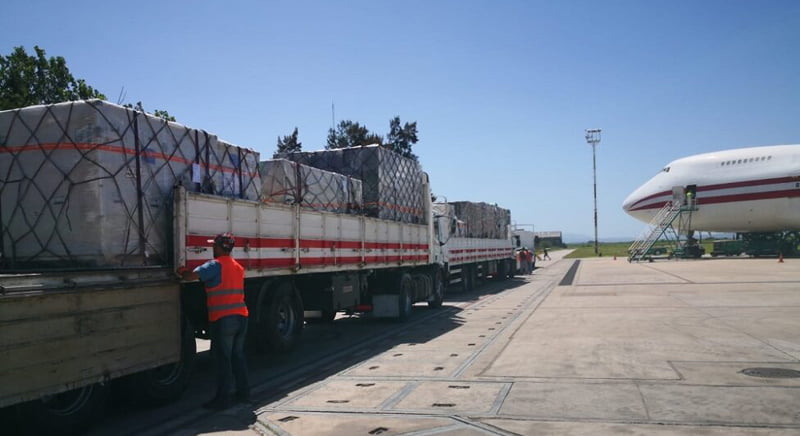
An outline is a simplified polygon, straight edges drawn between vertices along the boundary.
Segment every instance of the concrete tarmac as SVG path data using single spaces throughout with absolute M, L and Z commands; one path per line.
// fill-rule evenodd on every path
M 800 259 L 726 259 L 670 260 L 632 264 L 623 259 L 606 258 L 575 260 L 562 258 L 568 251 L 552 252 L 553 261 L 538 262 L 534 275 L 514 278 L 516 285 L 461 306 L 450 316 L 430 319 L 406 332 L 413 341 L 392 340 L 394 345 L 340 372 L 256 409 L 256 424 L 236 434 L 321 435 L 800 435 Z

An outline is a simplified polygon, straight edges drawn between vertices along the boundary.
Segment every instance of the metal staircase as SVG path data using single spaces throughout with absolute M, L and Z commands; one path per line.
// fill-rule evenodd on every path
M 682 233 L 688 233 L 691 223 L 691 215 L 692 211 L 697 210 L 693 201 L 689 204 L 685 204 L 681 201 L 673 200 L 665 204 L 655 215 L 648 226 L 628 249 L 629 256 L 628 258 L 629 262 L 638 261 L 652 258 L 651 250 L 656 242 L 663 238 L 673 245 L 673 253 L 679 250 L 682 245 L 681 237 Z M 677 226 L 674 225 L 676 220 L 678 221 Z

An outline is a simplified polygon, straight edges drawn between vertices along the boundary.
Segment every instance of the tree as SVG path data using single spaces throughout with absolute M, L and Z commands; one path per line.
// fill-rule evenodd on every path
M 154 116 L 161 118 L 165 120 L 175 122 L 176 118 L 168 113 L 166 110 L 160 110 L 156 109 L 153 113 Z
M 380 135 L 371 132 L 364 126 L 349 120 L 344 120 L 339 123 L 336 130 L 329 128 L 326 149 L 332 149 L 377 144 L 396 152 L 405 157 L 418 160 L 417 156 L 412 152 L 412 146 L 418 142 L 417 122 L 401 124 L 400 116 L 396 116 L 390 122 L 390 130 L 385 139 Z
M 40 104 L 46 104 L 93 98 L 106 99 L 104 95 L 90 86 L 82 79 L 75 79 L 67 68 L 65 59 L 59 56 L 47 58 L 44 50 L 37 46 L 34 47 L 35 55 L 28 55 L 23 46 L 13 48 L 13 52 L 7 56 L 0 57 L 0 110 L 11 109 Z
M 298 152 L 302 151 L 302 143 L 298 141 L 298 129 L 299 128 L 295 127 L 293 132 L 290 136 L 285 136 L 282 138 L 278 137 L 277 144 L 277 151 L 273 154 L 273 158 L 278 158 L 284 155 L 289 153 Z
M 164 110 L 160 110 L 156 109 L 152 114 L 153 116 L 164 119 L 164 120 L 169 121 L 175 122 L 176 118 L 168 113 L 168 112 Z M 122 106 L 128 108 L 147 113 L 144 108 L 140 100 L 134 105 L 129 103 Z
M 335 131 L 333 128 L 329 129 L 327 140 L 326 149 L 334 149 L 375 144 L 383 145 L 383 137 L 377 134 L 370 132 L 365 126 L 361 126 L 358 122 L 354 122 L 349 120 L 344 120 L 339 123 Z
M 412 151 L 412 146 L 418 142 L 417 127 L 416 121 L 412 123 L 406 123 L 401 127 L 400 117 L 396 115 L 390 122 L 390 130 L 386 137 L 386 141 L 385 146 L 405 157 L 417 160 L 417 156 Z

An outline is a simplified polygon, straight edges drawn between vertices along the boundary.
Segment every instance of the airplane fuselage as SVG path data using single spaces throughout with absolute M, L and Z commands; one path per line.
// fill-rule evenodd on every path
M 692 214 L 692 230 L 724 232 L 766 232 L 790 230 L 800 230 L 800 145 L 781 145 L 735 149 L 695 155 L 673 161 L 654 177 L 629 195 L 623 204 L 623 209 L 635 218 L 649 223 L 657 212 L 668 202 L 672 201 L 678 194 L 682 195 L 686 187 L 694 187 L 697 209 Z

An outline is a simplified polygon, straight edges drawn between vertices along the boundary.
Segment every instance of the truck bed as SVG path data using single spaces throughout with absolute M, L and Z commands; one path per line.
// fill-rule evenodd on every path
M 100 271 L 96 272 L 0 275 L 0 346 L 0 407 L 58 393 L 177 361 L 180 348 L 180 297 L 176 281 L 168 278 L 167 271 L 148 269 L 128 272 Z
M 331 212 L 305 210 L 296 205 L 266 204 L 254 201 L 229 199 L 186 191 L 179 187 L 176 191 L 176 218 L 175 241 L 177 258 L 176 264 L 193 268 L 212 258 L 212 243 L 208 242 L 216 234 L 226 231 L 232 232 L 236 239 L 236 246 L 231 255 L 245 267 L 247 277 L 258 277 L 388 268 L 402 266 L 425 265 L 430 263 L 431 228 L 427 225 L 405 223 L 369 217 Z

